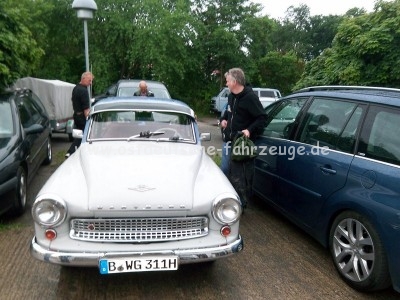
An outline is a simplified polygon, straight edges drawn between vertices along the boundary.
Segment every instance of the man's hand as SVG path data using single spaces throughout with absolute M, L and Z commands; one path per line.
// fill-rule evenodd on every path
M 250 133 L 249 130 L 245 129 L 243 130 L 242 131 L 243 135 L 249 138 L 250 137 Z
M 88 118 L 90 111 L 89 107 L 87 110 L 86 108 L 83 112 L 86 119 Z
M 222 120 L 220 123 L 221 128 L 226 128 L 227 124 L 227 121 L 226 120 Z

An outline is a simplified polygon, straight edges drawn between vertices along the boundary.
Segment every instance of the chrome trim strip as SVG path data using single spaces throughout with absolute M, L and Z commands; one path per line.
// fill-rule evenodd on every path
M 123 257 L 153 255 L 176 255 L 179 259 L 178 265 L 198 262 L 211 261 L 234 254 L 243 250 L 243 238 L 239 235 L 238 239 L 229 244 L 208 248 L 200 248 L 158 251 L 138 252 L 119 252 L 115 253 L 99 252 L 62 252 L 54 251 L 44 248 L 36 242 L 36 237 L 33 237 L 30 247 L 30 253 L 34 258 L 45 262 L 69 266 L 91 267 L 95 267 L 99 265 L 99 260 L 108 256 L 113 258 L 118 257 Z
M 183 217 L 181 218 L 128 218 L 106 219 L 72 219 L 70 223 L 70 238 L 72 239 L 93 242 L 132 243 L 171 241 L 175 240 L 192 239 L 208 235 L 208 217 Z

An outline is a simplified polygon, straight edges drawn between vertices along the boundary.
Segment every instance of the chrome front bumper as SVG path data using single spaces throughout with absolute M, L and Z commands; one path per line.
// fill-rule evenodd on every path
M 217 247 L 209 248 L 186 249 L 157 252 L 111 252 L 92 252 L 88 253 L 78 252 L 58 252 L 46 249 L 38 244 L 35 237 L 33 237 L 30 247 L 30 252 L 33 257 L 39 260 L 50 263 L 69 266 L 92 267 L 98 266 L 100 259 L 108 257 L 130 257 L 152 255 L 177 255 L 179 259 L 179 264 L 184 264 L 209 261 L 228 256 L 243 250 L 243 240 L 240 235 L 237 240 L 230 244 Z

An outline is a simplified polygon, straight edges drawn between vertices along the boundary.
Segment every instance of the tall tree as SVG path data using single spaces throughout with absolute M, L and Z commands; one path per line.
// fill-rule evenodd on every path
M 29 5 L 25 6 L 25 0 L 18 2 L 10 0 L 3 0 L 0 4 L 0 86 L 7 86 L 12 84 L 17 78 L 29 75 L 37 66 L 44 51 L 38 45 L 33 35 L 28 26 L 32 20 L 30 12 Z
M 264 86 L 279 89 L 282 94 L 289 94 L 291 91 L 292 85 L 293 87 L 300 77 L 303 71 L 304 67 L 304 61 L 298 58 L 294 52 L 290 52 L 283 54 L 280 52 L 269 52 L 265 57 L 260 60 L 259 64 L 259 68 L 260 80 L 261 86 Z
M 41 33 L 46 35 L 38 39 L 44 50 L 46 52 L 41 61 L 40 67 L 32 74 L 40 78 L 56 79 L 74 83 L 78 82 L 81 74 L 85 71 L 84 40 L 83 29 L 83 22 L 77 18 L 76 13 L 72 8 L 72 1 L 68 0 L 47 0 L 46 2 L 50 8 L 35 16 L 34 23 L 41 21 L 46 23 Z M 35 35 L 39 35 L 40 28 L 34 28 Z M 88 22 L 89 26 L 89 35 L 91 32 L 91 22 Z M 37 1 L 29 0 L 33 4 Z
M 297 84 L 298 87 L 304 86 L 316 79 L 327 84 L 360 85 L 400 87 L 400 70 L 396 67 L 400 61 L 400 54 L 397 49 L 400 47 L 400 33 L 398 29 L 398 25 L 400 21 L 400 17 L 397 12 L 400 10 L 400 0 L 395 0 L 390 2 L 380 1 L 376 2 L 374 12 L 367 14 L 349 14 L 340 25 L 336 36 L 333 42 L 332 48 L 322 53 L 322 57 L 318 61 L 319 69 L 314 67 L 306 67 L 306 71 L 302 78 Z
M 247 68 L 251 67 L 246 51 L 248 45 L 249 37 L 248 33 L 243 26 L 244 22 L 254 19 L 256 14 L 261 11 L 261 6 L 250 2 L 246 0 L 193 0 L 194 16 L 202 23 L 198 38 L 203 44 L 203 52 L 205 55 L 203 58 L 203 77 L 204 83 L 208 84 L 214 92 L 220 88 L 225 82 L 223 75 L 229 68 L 236 67 L 242 67 L 247 73 Z

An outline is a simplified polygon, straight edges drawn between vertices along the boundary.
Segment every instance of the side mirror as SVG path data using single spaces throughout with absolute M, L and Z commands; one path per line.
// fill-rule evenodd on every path
M 32 124 L 34 125 L 29 126 L 31 127 L 25 128 L 25 133 L 28 134 L 33 134 L 42 133 L 44 131 L 44 127 L 42 125 L 38 124 Z
M 200 140 L 203 141 L 211 141 L 211 133 L 200 133 Z
M 82 139 L 83 135 L 83 131 L 79 129 L 73 129 L 72 134 L 73 138 Z

